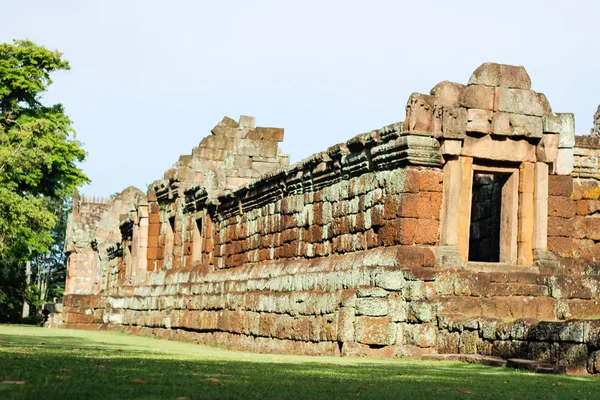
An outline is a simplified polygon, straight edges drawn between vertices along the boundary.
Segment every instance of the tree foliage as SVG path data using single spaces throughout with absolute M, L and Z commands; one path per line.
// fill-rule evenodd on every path
M 62 54 L 37 45 L 30 41 L 18 40 L 11 44 L 0 44 L 0 270 L 0 321 L 3 317 L 2 299 L 12 299 L 25 291 L 23 265 L 28 260 L 34 260 L 52 249 L 53 229 L 63 208 L 65 199 L 69 197 L 74 188 L 89 180 L 77 165 L 85 159 L 85 152 L 75 138 L 72 123 L 61 104 L 47 105 L 42 102 L 44 93 L 52 83 L 51 73 L 70 69 L 68 62 L 62 59 Z

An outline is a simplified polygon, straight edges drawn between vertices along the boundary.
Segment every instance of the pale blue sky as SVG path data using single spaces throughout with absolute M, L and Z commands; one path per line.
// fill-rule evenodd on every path
M 106 196 L 132 185 L 145 190 L 146 184 L 160 178 L 181 154 L 188 154 L 225 114 L 237 120 L 241 114 L 257 116 L 257 125 L 285 127 L 284 150 L 294 162 L 353 136 L 404 119 L 406 98 L 413 92 L 427 92 L 442 79 L 465 83 L 474 69 L 485 61 L 524 65 L 531 76 L 533 89 L 546 94 L 555 112 L 575 112 L 577 134 L 588 134 L 594 113 L 600 101 L 600 2 L 584 1 L 342 1 L 232 1 L 22 0 L 1 2 L 0 40 L 27 39 L 62 52 L 73 68 L 55 76 L 55 84 L 46 97 L 49 102 L 63 102 L 89 157 L 82 167 L 93 182 L 81 190 L 88 195 Z

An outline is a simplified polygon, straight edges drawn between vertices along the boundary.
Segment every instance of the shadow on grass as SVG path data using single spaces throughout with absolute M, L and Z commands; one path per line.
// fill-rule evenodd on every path
M 489 368 L 457 363 L 429 362 L 388 362 L 345 364 L 279 361 L 260 362 L 225 359 L 216 361 L 207 357 L 153 352 L 135 345 L 117 344 L 68 336 L 37 335 L 33 337 L 0 334 L 0 398 L 98 399 L 103 398 L 261 398 L 466 398 L 538 398 L 543 399 L 566 398 L 599 398 L 598 380 L 590 377 L 549 376 L 528 374 L 497 368 Z M 3 381 L 26 381 L 25 384 L 2 384 Z

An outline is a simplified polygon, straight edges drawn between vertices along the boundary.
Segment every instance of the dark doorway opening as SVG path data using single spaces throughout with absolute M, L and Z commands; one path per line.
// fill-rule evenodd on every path
M 484 262 L 500 262 L 500 245 L 501 225 L 503 188 L 510 175 L 475 171 L 473 176 L 469 247 L 469 261 Z

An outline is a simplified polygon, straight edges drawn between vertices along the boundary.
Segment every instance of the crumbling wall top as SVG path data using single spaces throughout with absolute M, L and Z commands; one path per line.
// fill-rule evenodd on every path
M 171 200 L 178 197 L 183 197 L 185 191 L 192 187 L 201 186 L 206 189 L 209 198 L 214 199 L 242 185 L 258 178 L 267 173 L 289 165 L 289 156 L 284 154 L 278 146 L 279 142 L 283 141 L 284 133 L 283 128 L 255 127 L 255 118 L 250 116 L 241 116 L 238 122 L 226 116 L 212 129 L 211 134 L 203 139 L 199 145 L 193 149 L 191 155 L 183 155 L 165 174 L 163 179 L 153 183 L 151 187 L 157 194 L 158 199 Z
M 594 115 L 593 119 L 593 126 L 591 129 L 590 135 L 595 137 L 599 137 L 600 135 L 600 105 L 599 105 L 597 110 Z

